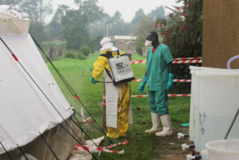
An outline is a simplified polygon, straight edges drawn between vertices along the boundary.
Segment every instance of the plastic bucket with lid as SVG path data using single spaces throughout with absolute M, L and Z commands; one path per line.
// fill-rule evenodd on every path
M 238 160 L 239 158 L 239 139 L 231 139 L 227 140 L 219 140 L 211 141 L 205 144 L 206 149 L 201 151 L 201 155 L 203 160 Z

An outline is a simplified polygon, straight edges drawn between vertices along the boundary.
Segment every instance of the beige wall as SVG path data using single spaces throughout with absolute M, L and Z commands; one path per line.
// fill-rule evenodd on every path
M 239 54 L 239 15 L 239 0 L 204 0 L 203 21 L 203 50 L 202 54 L 203 60 L 203 66 L 209 67 L 222 68 L 227 68 L 226 64 L 229 59 L 234 56 Z M 239 68 L 239 59 L 232 62 L 231 65 L 232 68 Z
M 136 48 L 134 42 L 131 40 L 115 40 L 115 45 L 118 49 L 123 50 L 128 50 L 133 53 L 134 51 L 135 53 Z M 126 44 L 127 42 L 131 42 L 132 43 L 128 45 Z

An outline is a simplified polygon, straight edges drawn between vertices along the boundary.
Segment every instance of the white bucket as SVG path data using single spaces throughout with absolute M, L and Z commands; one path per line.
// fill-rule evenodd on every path
M 205 144 L 206 149 L 201 151 L 202 159 L 205 160 L 238 160 L 239 158 L 239 139 L 230 139 L 228 140 L 218 140 L 209 142 Z

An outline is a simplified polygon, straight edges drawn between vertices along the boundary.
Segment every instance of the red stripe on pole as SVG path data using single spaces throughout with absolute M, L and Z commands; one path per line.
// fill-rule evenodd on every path
M 18 60 L 18 59 L 16 55 L 14 54 L 12 55 L 17 62 Z
M 80 100 L 80 98 L 76 95 L 73 96 L 78 100 Z

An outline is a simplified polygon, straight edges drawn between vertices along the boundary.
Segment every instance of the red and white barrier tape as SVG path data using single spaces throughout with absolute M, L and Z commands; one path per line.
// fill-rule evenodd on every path
M 168 97 L 188 97 L 192 95 L 189 94 L 168 94 Z M 148 97 L 148 95 L 131 95 L 132 98 L 137 97 Z
M 173 82 L 191 82 L 191 79 L 174 79 Z M 142 82 L 142 79 L 135 79 L 132 81 L 138 82 Z
M 130 61 L 131 64 L 136 64 L 147 63 L 147 61 L 145 60 L 136 60 L 134 61 Z
M 118 142 L 120 143 L 113 144 L 109 146 L 103 147 L 105 149 L 116 147 L 116 146 L 129 144 L 129 141 L 124 141 L 122 142 Z
M 84 147 L 81 145 L 76 145 L 75 148 L 75 150 L 81 151 L 85 151 L 86 149 L 84 148 L 86 148 L 92 153 L 97 153 L 103 151 L 101 152 L 114 153 L 123 154 L 124 152 L 124 150 L 119 151 L 115 151 L 107 149 L 105 149 L 101 147 L 99 147 L 99 148 L 95 146 L 91 146 L 85 145 L 85 147 Z
M 179 61 L 173 61 L 173 64 L 178 64 L 191 63 L 202 63 L 202 60 L 181 60 Z
M 129 143 L 129 141 L 122 141 L 124 142 L 120 142 L 109 146 L 104 147 L 100 147 L 98 148 L 97 146 L 93 146 L 85 145 L 84 147 L 81 145 L 75 145 L 75 150 L 81 151 L 85 151 L 86 149 L 84 148 L 86 148 L 92 153 L 97 153 L 102 151 L 103 152 L 112 153 L 123 154 L 124 152 L 124 150 L 118 151 L 109 150 L 108 148 L 112 148 L 120 145 L 124 145 Z
M 173 61 L 173 64 L 178 64 L 193 63 L 202 63 L 202 60 L 198 59 L 199 60 L 179 60 Z M 147 63 L 147 61 L 145 60 L 136 60 L 134 61 L 130 61 L 131 64 L 136 64 Z
M 168 97 L 189 97 L 192 95 L 188 94 L 168 94 Z M 131 95 L 132 98 L 141 97 L 148 97 L 148 95 Z M 101 97 L 104 99 L 105 99 L 105 96 Z
M 189 57 L 185 58 L 173 58 L 173 60 L 195 60 L 202 59 L 202 57 Z
M 191 79 L 174 79 L 173 82 L 191 82 Z

